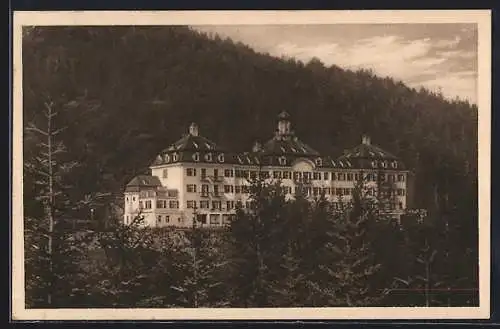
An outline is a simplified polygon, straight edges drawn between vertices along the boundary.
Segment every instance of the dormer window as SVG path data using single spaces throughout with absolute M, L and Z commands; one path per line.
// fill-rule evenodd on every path
M 205 161 L 210 162 L 212 162 L 213 158 L 212 159 L 212 155 L 211 153 L 207 153 L 206 155 L 205 153 Z
M 217 160 L 221 163 L 223 163 L 225 159 L 224 158 L 224 154 L 222 153 L 218 155 Z
M 377 161 L 372 161 L 371 164 L 372 168 L 377 168 L 378 166 L 377 165 Z
M 318 166 L 322 166 L 322 160 L 323 159 L 319 158 L 317 159 L 316 160 L 316 165 Z
M 172 156 L 172 161 L 174 162 L 178 161 L 178 154 L 176 153 L 175 152 Z
M 387 161 L 383 161 L 381 164 L 383 168 L 387 168 L 388 164 L 387 165 Z
M 170 156 L 167 154 L 165 154 L 164 157 L 164 161 L 167 163 L 171 162 L 170 161 Z
M 200 158 L 199 153 L 197 152 L 195 153 L 194 153 L 192 157 L 195 162 L 199 162 Z
M 278 160 L 280 165 L 284 165 L 282 166 L 286 165 L 286 158 L 284 157 L 279 157 Z
M 392 164 L 392 168 L 396 169 L 398 166 L 398 165 L 397 161 L 393 161 Z

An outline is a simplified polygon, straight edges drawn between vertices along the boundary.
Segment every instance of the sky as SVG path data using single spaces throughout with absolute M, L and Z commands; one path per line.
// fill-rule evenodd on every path
M 477 103 L 477 24 L 435 24 L 357 24 L 301 25 L 220 25 L 192 26 L 196 30 L 217 34 L 248 45 L 257 51 L 280 57 L 293 57 L 304 62 L 316 57 L 328 66 L 333 64 L 348 69 L 371 69 L 376 74 L 383 77 L 388 76 L 401 80 L 409 86 L 417 88 L 423 86 L 433 91 L 441 91 L 445 97 L 465 99 L 472 103 Z

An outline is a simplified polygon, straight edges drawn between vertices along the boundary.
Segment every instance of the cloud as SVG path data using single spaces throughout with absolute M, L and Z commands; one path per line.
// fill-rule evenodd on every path
M 442 89 L 444 95 L 453 98 L 458 96 L 475 102 L 475 75 L 465 75 L 460 70 L 456 70 L 464 60 L 470 60 L 476 56 L 475 52 L 460 50 L 456 48 L 462 38 L 457 36 L 453 39 L 437 39 L 425 38 L 409 40 L 397 35 L 387 35 L 361 39 L 353 43 L 345 42 L 325 42 L 314 45 L 304 46 L 289 41 L 278 44 L 269 52 L 273 55 L 294 57 L 305 62 L 314 57 L 318 58 L 327 65 L 336 65 L 349 69 L 371 69 L 377 74 L 383 76 L 389 76 L 405 82 L 412 86 L 418 87 L 423 86 L 433 90 Z M 454 72 L 449 70 L 455 68 Z

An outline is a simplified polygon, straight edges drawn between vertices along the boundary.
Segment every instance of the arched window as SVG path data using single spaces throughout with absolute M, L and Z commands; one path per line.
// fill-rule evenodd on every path
M 212 154 L 210 153 L 205 154 L 205 158 L 204 156 L 205 161 L 210 162 L 212 162 L 213 158 L 212 159 Z
M 175 152 L 172 156 L 172 160 L 173 162 L 177 162 L 178 160 L 178 154 L 176 153 Z
M 397 161 L 393 161 L 392 164 L 392 168 L 396 169 L 398 166 L 398 165 Z
M 192 157 L 195 162 L 199 162 L 199 153 L 197 152 L 195 153 L 194 153 Z
M 381 164 L 383 168 L 387 168 L 388 164 L 387 161 L 383 161 Z
M 165 154 L 164 157 L 164 161 L 167 163 L 171 162 L 170 161 L 170 156 L 167 154 Z
M 316 161 L 316 165 L 318 166 L 322 166 L 322 159 L 321 158 L 317 158 Z
M 377 161 L 372 161 L 371 164 L 372 168 L 377 168 L 378 166 Z
M 282 156 L 278 158 L 279 164 L 284 166 L 285 164 L 286 166 L 286 157 Z

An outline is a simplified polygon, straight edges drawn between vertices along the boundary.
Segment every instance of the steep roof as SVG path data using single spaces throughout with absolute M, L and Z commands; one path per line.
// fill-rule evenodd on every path
M 168 152 L 177 151 L 177 152 L 184 151 L 221 151 L 221 150 L 216 143 L 202 136 L 196 136 L 191 134 L 187 134 L 164 150 L 164 152 Z
M 126 186 L 126 191 L 128 192 L 139 191 L 139 189 L 144 188 L 156 188 L 162 185 L 158 177 L 149 175 L 138 175 L 133 178 Z
M 362 143 L 350 149 L 346 150 L 342 156 L 338 157 L 338 160 L 348 161 L 353 163 L 354 167 L 358 168 L 375 169 L 404 169 L 404 165 L 397 156 L 375 145 L 372 145 L 369 136 L 363 136 Z
M 270 140 L 264 144 L 262 150 L 263 154 L 270 155 L 284 155 L 307 156 L 318 156 L 321 154 L 300 140 L 296 136 L 292 136 L 285 138 L 281 138 L 278 136 Z

